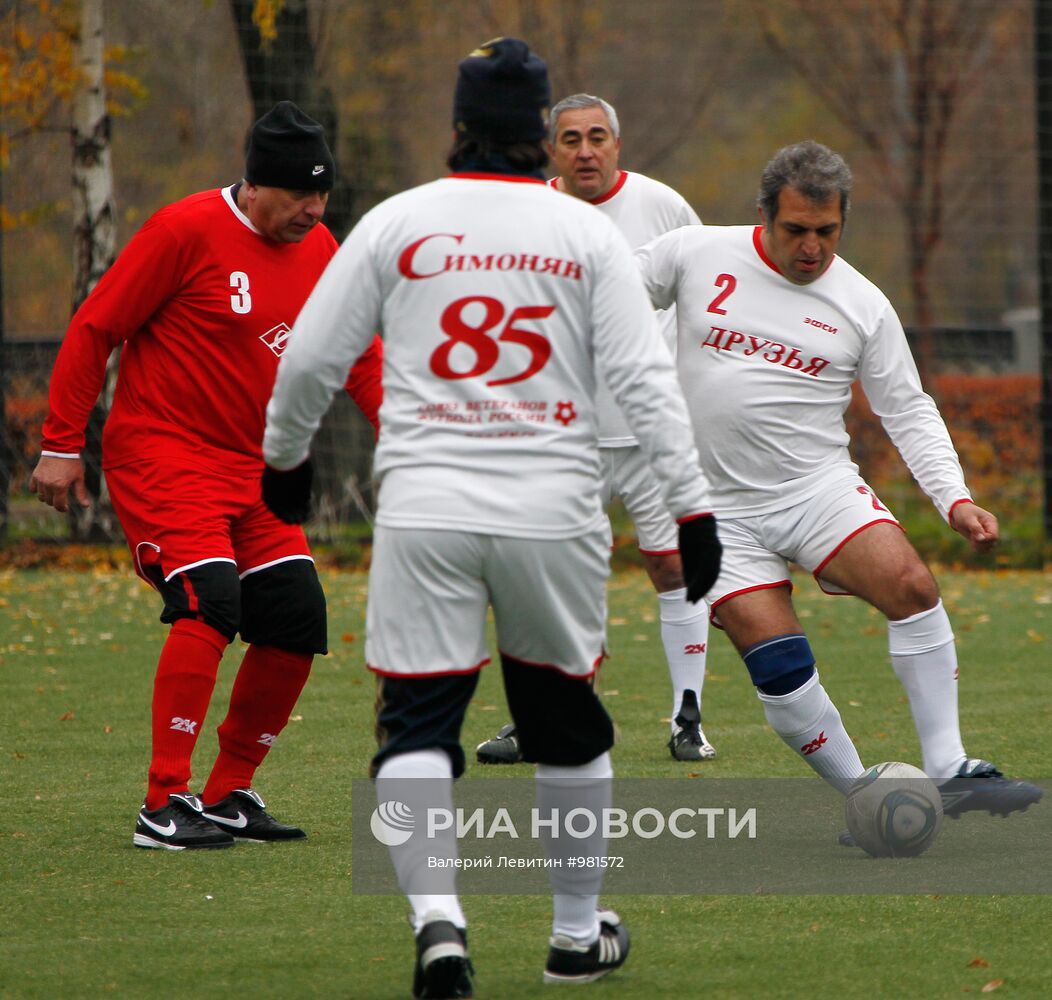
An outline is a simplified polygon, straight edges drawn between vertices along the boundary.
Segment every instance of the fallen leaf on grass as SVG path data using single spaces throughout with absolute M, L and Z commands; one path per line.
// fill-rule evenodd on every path
M 1004 982 L 1001 978 L 992 980 L 984 985 L 981 989 L 981 993 L 990 993 L 1000 988 Z
M 985 959 L 981 957 L 977 957 L 967 963 L 967 967 L 982 967 L 984 968 L 989 966 L 989 962 Z
M 74 711 L 67 711 L 60 717 L 59 721 L 68 721 L 74 719 L 75 715 Z

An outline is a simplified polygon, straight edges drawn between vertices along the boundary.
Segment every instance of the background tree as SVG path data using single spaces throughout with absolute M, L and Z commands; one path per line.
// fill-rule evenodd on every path
M 74 280 L 72 309 L 75 313 L 116 257 L 116 226 L 110 144 L 110 118 L 106 105 L 103 0 L 82 0 L 75 52 L 79 78 L 74 94 L 72 121 L 73 270 Z M 69 506 L 73 538 L 78 541 L 112 540 L 115 535 L 114 519 L 102 470 L 101 433 L 115 387 L 120 353 L 118 348 L 109 358 L 103 392 L 89 419 L 84 450 L 85 482 L 93 501 L 91 507 Z
M 324 33 L 327 17 L 325 9 L 301 0 L 229 0 L 253 110 L 254 121 L 282 100 L 291 100 L 324 127 L 329 147 L 338 154 L 340 143 L 340 122 L 333 93 L 318 65 L 316 33 Z M 337 154 L 335 182 L 326 211 L 326 223 L 341 240 L 350 227 L 354 206 L 346 169 Z M 315 13 L 312 24 L 311 7 Z
M 7 168 L 13 146 L 44 133 L 64 133 L 72 138 L 72 198 L 75 208 L 72 239 L 74 284 L 71 306 L 76 310 L 115 255 L 115 226 L 109 153 L 109 116 L 106 105 L 106 78 L 125 98 L 145 96 L 137 78 L 116 68 L 106 69 L 106 62 L 119 63 L 127 54 L 121 47 L 106 50 L 103 41 L 103 0 L 29 0 L 6 7 L 2 23 L 5 44 L 0 48 L 0 171 Z M 99 434 L 102 417 L 97 412 L 92 418 L 84 454 L 90 490 L 97 499 L 101 487 Z M 15 462 L 6 428 L 0 439 L 0 530 L 5 530 L 11 471 Z M 98 518 L 96 507 L 71 515 L 74 538 L 107 537 L 106 517 Z M 46 208 L 45 203 L 13 215 L 0 201 L 0 233 L 32 226 Z M 0 280 L 0 345 L 4 329 L 3 284 Z M 0 394 L 5 387 L 7 372 L 0 379 Z
M 17 218 L 7 210 L 3 198 L 3 176 L 9 165 L 12 145 L 32 134 L 54 129 L 58 111 L 69 99 L 78 77 L 73 58 L 71 7 L 67 4 L 55 6 L 43 0 L 21 5 L 6 5 L 0 24 L 0 261 L 2 265 L 4 233 L 27 221 L 28 212 Z M 13 452 L 7 431 L 6 372 L 3 366 L 3 348 L 5 339 L 3 270 L 0 265 L 0 411 L 4 416 L 4 426 L 0 438 L 0 539 L 6 538 Z
M 930 281 L 933 258 L 943 241 L 950 207 L 964 203 L 974 191 L 974 172 L 953 168 L 953 131 L 1018 38 L 1018 7 L 1001 7 L 983 0 L 869 0 L 863 5 L 848 3 L 833 5 L 815 0 L 750 0 L 769 47 L 797 73 L 870 155 L 868 166 L 900 213 L 905 232 L 918 366 L 926 379 L 934 362 L 932 328 L 935 324 Z

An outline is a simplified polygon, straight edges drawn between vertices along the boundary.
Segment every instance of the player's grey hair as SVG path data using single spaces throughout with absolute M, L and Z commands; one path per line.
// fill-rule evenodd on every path
M 556 104 L 550 111 L 548 122 L 548 139 L 553 146 L 556 138 L 559 117 L 564 111 L 599 107 L 607 117 L 614 140 L 620 138 L 620 128 L 616 110 L 606 101 L 598 97 L 583 93 L 579 93 L 565 98 Z
M 839 194 L 843 220 L 847 217 L 853 180 L 851 171 L 842 157 L 825 146 L 811 139 L 781 148 L 770 160 L 763 171 L 757 204 L 763 212 L 766 225 L 770 225 L 776 217 L 780 192 L 786 187 L 793 187 L 811 202 L 823 203 Z

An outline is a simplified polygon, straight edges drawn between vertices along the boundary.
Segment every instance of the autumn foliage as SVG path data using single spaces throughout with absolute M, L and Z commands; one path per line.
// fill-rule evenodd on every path
M 1039 420 L 1040 380 L 1038 375 L 954 375 L 936 376 L 932 390 L 956 446 L 970 486 L 975 493 L 1003 492 L 1028 477 L 1036 478 L 1040 453 L 1040 427 Z M 909 475 L 856 383 L 853 401 L 847 413 L 847 426 L 852 439 L 852 451 L 866 478 L 876 487 Z

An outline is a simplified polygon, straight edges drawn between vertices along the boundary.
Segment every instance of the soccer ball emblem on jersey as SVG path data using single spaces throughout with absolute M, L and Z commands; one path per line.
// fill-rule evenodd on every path
M 857 844 L 873 857 L 914 857 L 926 851 L 936 839 L 943 819 L 941 796 L 935 783 L 919 768 L 900 762 L 885 762 L 870 768 L 854 783 L 847 797 L 845 807 L 847 825 Z

